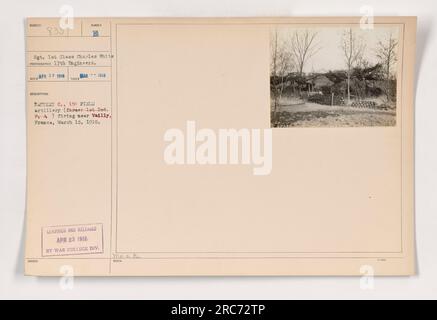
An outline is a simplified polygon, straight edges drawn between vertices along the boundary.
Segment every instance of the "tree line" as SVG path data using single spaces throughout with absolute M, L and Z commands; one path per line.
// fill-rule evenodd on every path
M 394 91 L 393 80 L 395 80 L 394 66 L 397 58 L 396 52 L 398 43 L 391 33 L 387 39 L 378 41 L 376 47 L 371 51 L 353 28 L 343 30 L 339 46 L 344 62 L 344 69 L 324 73 L 334 84 L 332 91 L 344 84 L 345 88 L 344 93 L 347 105 L 351 104 L 352 91 L 359 97 L 366 96 L 368 88 L 365 84 L 369 81 L 380 81 L 382 85 L 382 91 L 388 102 L 392 100 Z M 322 48 L 318 40 L 319 35 L 317 31 L 303 29 L 295 31 L 287 37 L 280 37 L 277 29 L 273 32 L 271 40 L 271 89 L 273 101 L 274 112 L 278 110 L 279 102 L 291 82 L 293 87 L 297 87 L 298 93 L 301 97 L 308 78 L 304 71 L 308 61 L 320 52 Z M 374 54 L 378 63 L 371 65 L 365 57 L 369 53 Z

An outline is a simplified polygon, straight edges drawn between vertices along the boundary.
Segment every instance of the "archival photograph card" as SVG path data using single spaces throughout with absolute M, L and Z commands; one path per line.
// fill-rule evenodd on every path
M 416 29 L 416 17 L 376 17 L 370 22 L 363 22 L 361 17 L 290 17 L 277 18 L 28 18 L 26 22 L 27 208 L 25 274 L 35 276 L 62 276 L 67 268 L 76 276 L 166 276 L 407 275 L 415 275 L 413 146 L 414 92 L 414 72 Z

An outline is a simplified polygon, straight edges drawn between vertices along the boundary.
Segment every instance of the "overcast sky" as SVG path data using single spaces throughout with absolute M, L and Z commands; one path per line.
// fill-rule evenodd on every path
M 304 72 L 325 72 L 331 70 L 345 69 L 345 60 L 343 52 L 341 48 L 341 41 L 344 31 L 348 29 L 344 27 L 331 27 L 315 28 L 301 27 L 299 28 L 282 26 L 277 28 L 278 32 L 278 39 L 290 39 L 295 30 L 303 30 L 308 29 L 318 32 L 315 42 L 320 49 L 314 56 L 309 59 L 304 68 Z M 397 39 L 399 35 L 399 27 L 385 26 L 375 26 L 373 30 L 365 30 L 358 27 L 352 28 L 354 33 L 365 43 L 366 47 L 364 56 L 370 63 L 377 63 L 376 51 L 378 40 L 388 40 L 390 34 Z

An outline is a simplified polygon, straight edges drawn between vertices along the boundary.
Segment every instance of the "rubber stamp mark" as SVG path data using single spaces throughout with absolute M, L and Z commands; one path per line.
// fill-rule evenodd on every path
M 103 253 L 103 224 L 87 224 L 83 225 L 55 226 L 42 227 L 42 257 L 51 256 L 83 255 L 86 254 L 96 254 Z

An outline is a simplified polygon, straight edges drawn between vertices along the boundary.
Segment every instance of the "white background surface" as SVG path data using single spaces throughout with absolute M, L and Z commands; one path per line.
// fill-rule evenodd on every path
M 350 0 L 183 0 L 90 1 L 86 0 L 64 1 L 49 1 L 16 0 L 3 4 L 0 14 L 0 236 L 0 299 L 46 298 L 63 299 L 71 298 L 192 299 L 296 299 L 319 298 L 375 299 L 384 298 L 437 298 L 437 83 L 437 33 L 434 19 L 437 15 L 437 2 L 433 0 L 370 0 L 366 1 Z M 65 4 L 72 5 L 77 16 L 309 16 L 360 15 L 360 7 L 364 5 L 372 6 L 376 15 L 418 15 L 416 82 L 416 146 L 416 231 L 418 275 L 405 278 L 376 278 L 373 290 L 360 290 L 360 277 L 317 277 L 207 278 L 76 278 L 72 290 L 61 290 L 58 278 L 23 277 L 26 160 L 25 155 L 26 134 L 25 121 L 25 87 L 24 18 L 28 16 L 58 16 L 60 7 Z

